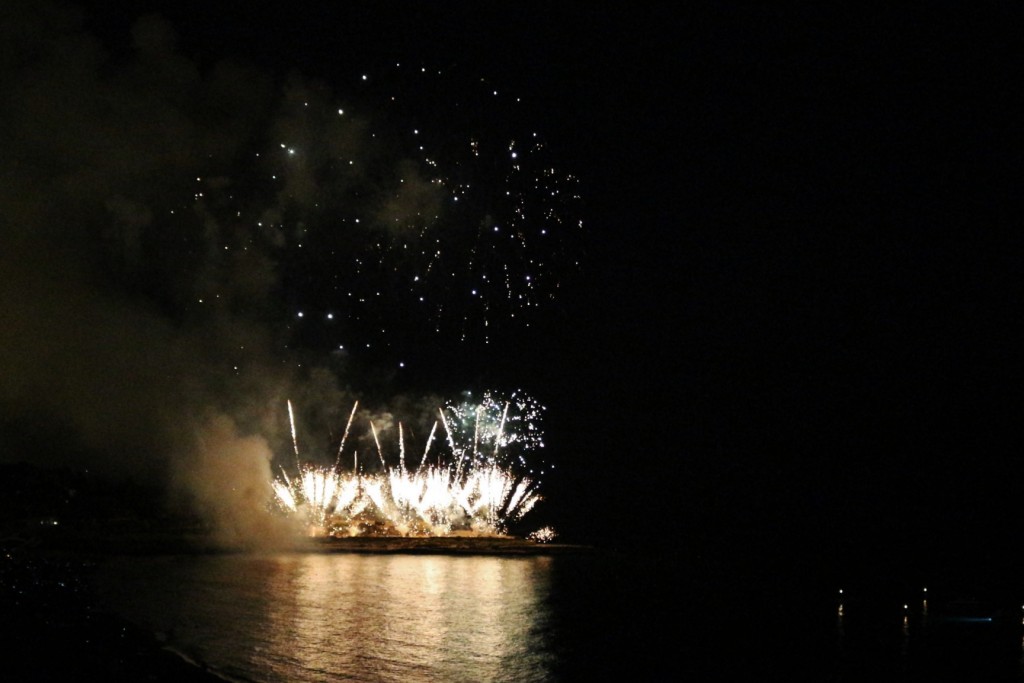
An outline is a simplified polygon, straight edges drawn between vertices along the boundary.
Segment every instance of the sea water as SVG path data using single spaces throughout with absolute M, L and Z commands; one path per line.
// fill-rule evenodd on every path
M 589 554 L 516 557 L 482 556 L 293 553 L 289 554 L 240 554 L 122 558 L 104 563 L 95 578 L 101 600 L 109 609 L 159 635 L 168 647 L 229 679 L 264 683 L 350 680 L 369 681 L 778 680 L 855 681 L 1024 680 L 1024 616 L 1020 605 L 1005 604 L 999 623 L 940 624 L 941 602 L 951 598 L 933 590 L 930 611 L 919 586 L 908 596 L 895 591 L 854 589 L 842 594 L 814 578 L 741 585 L 740 576 L 694 570 L 688 563 L 664 561 L 655 556 Z
M 655 662 L 643 649 L 630 649 L 642 629 L 621 616 L 624 596 L 636 587 L 618 585 L 598 558 L 539 555 L 524 557 L 486 556 L 322 554 L 300 554 L 176 556 L 123 559 L 106 563 L 96 578 L 102 602 L 122 616 L 160 635 L 173 649 L 231 679 L 272 683 L 337 680 L 380 681 L 532 681 L 568 680 L 617 665 L 619 656 L 640 657 L 638 668 Z

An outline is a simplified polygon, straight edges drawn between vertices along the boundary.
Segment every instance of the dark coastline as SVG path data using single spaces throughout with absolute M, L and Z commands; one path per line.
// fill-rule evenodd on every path
M 67 680 L 185 682 L 198 683 L 223 680 L 199 665 L 188 662 L 166 648 L 157 636 L 104 611 L 96 604 L 91 587 L 91 575 L 98 561 L 31 548 L 8 548 L 3 549 L 0 571 L 0 604 L 2 608 L 0 639 L 3 643 L 5 680 L 21 682 Z

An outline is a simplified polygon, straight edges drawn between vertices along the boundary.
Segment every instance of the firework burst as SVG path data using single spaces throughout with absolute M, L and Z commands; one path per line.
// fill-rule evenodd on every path
M 578 177 L 564 170 L 539 129 L 524 123 L 526 104 L 483 80 L 450 70 L 395 65 L 356 77 L 338 93 L 299 79 L 287 85 L 268 126 L 252 133 L 243 150 L 226 159 L 212 155 L 182 197 L 183 203 L 164 217 L 177 232 L 194 236 L 187 250 L 202 271 L 188 308 L 204 310 L 213 306 L 252 309 L 262 291 L 242 302 L 223 283 L 276 274 L 287 297 L 284 313 L 299 342 L 349 354 L 374 355 L 387 349 L 410 353 L 432 337 L 445 346 L 453 342 L 484 343 L 530 325 L 533 314 L 556 298 L 565 277 L 579 267 L 582 212 Z
M 503 399 L 489 392 L 478 402 L 466 401 L 441 407 L 416 468 L 408 467 L 404 427 L 399 422 L 397 463 L 388 463 L 376 428 L 371 420 L 370 429 L 381 469 L 367 472 L 360 464 L 358 452 L 354 450 L 351 470 L 341 466 L 345 443 L 357 410 L 353 407 L 334 467 L 300 463 L 291 477 L 284 469 L 273 485 L 279 509 L 304 520 L 311 535 L 354 536 L 444 536 L 456 534 L 503 535 L 539 502 L 539 477 L 544 472 L 527 469 L 525 452 L 543 447 L 539 422 L 544 408 L 527 396 L 517 393 Z M 439 429 L 444 432 L 447 449 L 430 452 Z M 293 434 L 294 421 L 289 410 Z

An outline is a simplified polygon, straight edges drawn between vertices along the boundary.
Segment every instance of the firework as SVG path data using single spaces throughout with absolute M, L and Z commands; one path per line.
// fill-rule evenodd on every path
M 557 297 L 563 278 L 578 268 L 582 227 L 579 180 L 559 162 L 540 130 L 524 123 L 526 105 L 485 81 L 458 72 L 396 65 L 360 76 L 337 93 L 300 81 L 288 85 L 269 128 L 254 132 L 240 158 L 211 158 L 182 198 L 182 204 L 163 217 L 177 233 L 194 236 L 188 252 L 203 260 L 201 285 L 187 305 L 193 310 L 257 306 L 265 290 L 250 291 L 243 303 L 224 283 L 276 272 L 286 296 L 283 313 L 301 343 L 347 353 L 372 354 L 388 349 L 410 352 L 432 337 L 441 342 L 488 342 L 529 325 L 534 313 Z
M 541 133 L 518 122 L 524 107 L 521 101 L 482 79 L 469 79 L 452 72 L 396 65 L 365 80 L 358 96 L 400 133 L 395 138 L 405 162 L 391 176 L 386 198 L 367 219 L 377 229 L 367 251 L 352 264 L 356 276 L 386 274 L 395 292 L 403 292 L 410 313 L 424 321 L 423 329 L 489 342 L 495 329 L 507 329 L 512 322 L 528 325 L 531 311 L 555 297 L 563 275 L 578 266 L 577 236 L 581 225 L 579 183 L 575 175 L 561 171 Z M 375 302 L 354 314 L 384 325 L 377 302 L 377 291 L 364 288 L 361 300 Z
M 442 536 L 454 534 L 499 535 L 507 533 L 508 525 L 521 519 L 540 501 L 539 476 L 532 471 L 524 473 L 525 451 L 542 447 L 539 422 L 543 407 L 528 397 L 516 394 L 504 399 L 487 393 L 479 403 L 464 402 L 439 409 L 438 419 L 447 434 L 448 452 L 435 464 L 430 464 L 430 449 L 437 426 L 435 422 L 417 468 L 406 467 L 404 429 L 399 425 L 399 454 L 397 464 L 387 463 L 376 427 L 371 420 L 370 428 L 382 469 L 376 472 L 362 471 L 356 454 L 352 470 L 344 471 L 339 466 L 341 451 L 335 466 L 299 465 L 297 473 L 290 477 L 282 468 L 281 478 L 273 483 L 277 506 L 287 514 L 302 517 L 312 535 L 356 536 L 365 535 L 407 536 Z

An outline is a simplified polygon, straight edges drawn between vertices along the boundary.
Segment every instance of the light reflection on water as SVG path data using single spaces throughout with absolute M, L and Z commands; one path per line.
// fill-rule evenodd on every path
M 551 680 L 553 658 L 547 640 L 550 623 L 551 558 L 464 557 L 396 555 L 298 554 L 257 556 L 222 556 L 130 559 L 105 568 L 99 579 L 100 589 L 111 606 L 131 620 L 168 635 L 170 644 L 232 677 L 262 681 L 360 680 L 365 681 L 426 681 Z
M 857 588 L 838 594 L 803 584 L 784 590 L 687 573 L 688 565 L 656 562 L 647 556 L 575 555 L 516 557 L 410 555 L 284 554 L 256 556 L 238 555 L 124 559 L 104 565 L 98 575 L 101 598 L 133 622 L 167 633 L 169 643 L 231 678 L 265 683 L 349 680 L 392 681 L 762 680 L 766 679 L 856 681 L 1024 680 L 1024 604 L 1014 597 L 998 621 L 946 622 L 954 596 L 941 590 L 902 595 Z
M 893 601 L 890 596 L 861 595 L 849 599 L 840 591 L 837 614 L 835 658 L 823 657 L 823 669 L 832 671 L 832 680 L 876 680 L 880 678 L 911 681 L 995 681 L 1024 680 L 1024 641 L 1020 637 L 1015 613 L 1005 598 L 987 600 L 959 599 L 946 594 L 933 603 L 928 597 L 906 602 Z M 921 596 L 929 596 L 928 590 L 924 589 Z

